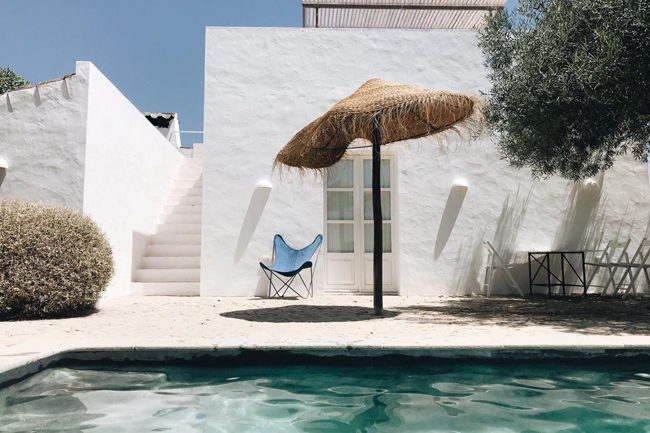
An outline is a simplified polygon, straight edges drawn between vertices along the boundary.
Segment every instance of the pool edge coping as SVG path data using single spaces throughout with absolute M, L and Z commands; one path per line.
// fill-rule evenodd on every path
M 69 343 L 39 351 L 0 355 L 0 389 L 45 369 L 58 362 L 67 360 L 93 362 L 105 360 L 110 362 L 129 361 L 160 362 L 175 360 L 190 361 L 195 358 L 207 356 L 216 357 L 238 355 L 242 353 L 271 352 L 322 357 L 346 356 L 351 357 L 377 357 L 395 355 L 418 358 L 493 360 L 504 359 L 546 359 L 609 358 L 645 355 L 650 357 L 650 343 L 624 344 L 619 343 L 599 344 L 477 344 L 404 345 L 367 343 L 345 344 L 302 343 L 270 344 L 258 343 L 230 344 L 221 344 L 217 341 L 213 343 L 163 344 L 75 344 Z M 20 345 L 15 348 L 21 348 L 28 345 Z

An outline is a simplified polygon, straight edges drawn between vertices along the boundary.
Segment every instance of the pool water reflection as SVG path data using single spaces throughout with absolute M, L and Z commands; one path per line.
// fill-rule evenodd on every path
M 557 364 L 546 364 L 534 366 L 462 364 L 458 365 L 385 367 L 305 366 L 219 368 L 145 366 L 52 368 L 0 391 L 0 432 L 46 431 L 141 432 L 488 432 L 650 432 L 650 366 L 622 361 L 618 365 L 585 367 Z

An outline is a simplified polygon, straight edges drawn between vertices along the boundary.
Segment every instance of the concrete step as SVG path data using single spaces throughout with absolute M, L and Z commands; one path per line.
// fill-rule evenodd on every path
M 203 173 L 203 166 L 201 165 L 182 165 L 179 169 L 179 173 Z
M 200 269 L 137 269 L 135 276 L 135 282 L 200 282 Z
M 201 234 L 170 234 L 166 233 L 164 234 L 155 234 L 150 237 L 152 245 L 201 245 Z
M 141 268 L 144 269 L 200 269 L 201 257 L 142 257 Z
M 203 161 L 202 159 L 194 158 L 185 158 L 182 163 L 181 167 L 190 166 L 198 166 L 203 167 Z
M 193 180 L 191 181 L 202 180 L 203 175 L 202 171 L 192 172 L 181 168 L 181 169 L 177 174 L 175 180 Z
M 202 214 L 202 205 L 164 205 L 163 208 L 163 215 L 180 214 Z
M 203 193 L 203 192 L 202 188 L 172 188 L 169 195 L 173 197 L 178 197 L 197 196 L 201 197 Z
M 173 187 L 174 188 L 202 188 L 203 184 L 202 180 L 184 180 L 180 179 L 182 180 L 174 180 Z
M 193 196 L 179 197 L 171 196 L 167 198 L 166 205 L 176 205 L 180 204 L 187 205 L 202 205 L 202 196 Z
M 196 224 L 171 223 L 167 224 L 162 224 L 158 225 L 156 230 L 156 234 L 199 234 L 200 236 L 202 226 L 200 223 Z
M 135 296 L 200 296 L 200 283 L 198 282 L 150 283 L 135 282 L 131 284 L 131 293 Z
M 202 214 L 171 214 L 169 215 L 163 215 L 161 218 L 161 223 L 201 223 L 202 219 Z
M 148 245 L 146 248 L 146 257 L 200 257 L 201 253 L 201 245 L 166 245 Z

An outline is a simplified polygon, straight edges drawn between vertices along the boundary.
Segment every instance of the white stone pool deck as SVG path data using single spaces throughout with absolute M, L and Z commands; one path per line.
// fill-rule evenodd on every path
M 62 353 L 87 351 L 108 352 L 187 350 L 287 349 L 417 351 L 473 351 L 502 349 L 523 350 L 578 350 L 631 349 L 650 350 L 650 298 L 624 300 L 607 298 L 549 298 L 417 297 L 384 297 L 386 315 L 382 318 L 373 315 L 371 296 L 325 296 L 306 300 L 273 300 L 253 298 L 207 298 L 131 297 L 103 301 L 97 312 L 81 317 L 51 320 L 0 322 L 0 377 L 12 371 L 14 376 L 20 375 L 20 368 Z

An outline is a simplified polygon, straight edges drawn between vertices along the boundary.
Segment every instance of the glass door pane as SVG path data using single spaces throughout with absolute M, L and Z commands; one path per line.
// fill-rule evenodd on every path
M 390 159 L 382 159 L 380 166 L 380 188 L 391 188 L 390 179 Z M 363 159 L 363 166 L 364 188 L 372 188 L 372 159 Z
M 338 223 L 327 223 L 327 251 L 331 253 L 354 253 L 354 224 Z
M 391 221 L 391 191 L 381 191 L 381 205 L 382 219 L 385 221 Z M 373 221 L 373 208 L 372 191 L 364 191 L 364 219 L 367 221 Z
M 355 253 L 355 181 L 354 159 L 343 159 L 327 171 L 326 215 L 327 223 L 327 252 L 334 253 Z
M 334 220 L 338 221 L 345 220 L 354 220 L 354 191 L 347 192 L 333 191 L 327 191 L 327 220 Z
M 354 177 L 354 160 L 350 159 L 342 159 L 334 166 L 328 169 L 327 174 L 327 188 L 354 188 L 354 183 L 353 179 Z
M 364 237 L 365 253 L 374 253 L 374 223 L 364 223 Z M 385 253 L 392 253 L 391 223 L 383 223 L 382 238 L 382 251 Z

